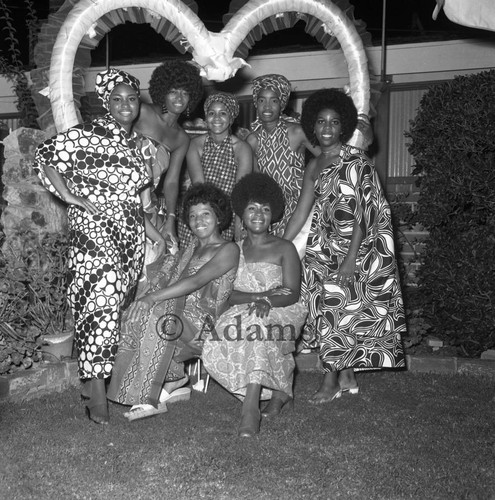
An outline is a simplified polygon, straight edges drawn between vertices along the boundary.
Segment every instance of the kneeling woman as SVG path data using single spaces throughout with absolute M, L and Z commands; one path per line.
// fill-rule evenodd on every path
M 189 189 L 184 197 L 183 208 L 184 217 L 195 236 L 191 243 L 175 257 L 167 256 L 158 264 L 152 264 L 156 270 L 148 269 L 148 276 L 151 281 L 149 290 L 131 305 L 124 318 L 122 336 L 112 377 L 108 391 L 108 398 L 125 405 L 134 405 L 125 416 L 132 420 L 167 411 L 166 402 L 181 399 L 187 399 L 190 391 L 181 387 L 187 382 L 183 365 L 184 361 L 200 354 L 204 334 L 209 331 L 219 315 L 226 309 L 239 260 L 239 249 L 235 243 L 225 241 L 221 236 L 221 231 L 229 225 L 232 215 L 229 198 L 224 192 L 210 184 L 198 184 Z
M 293 374 L 295 365 L 293 357 L 294 345 L 307 313 L 306 308 L 299 302 L 300 280 L 300 261 L 294 244 L 268 233 L 270 224 L 280 219 L 283 213 L 283 195 L 277 183 L 265 174 L 253 173 L 245 176 L 235 186 L 232 195 L 234 211 L 242 220 L 248 237 L 238 243 L 241 252 L 238 271 L 229 303 L 232 307 L 219 318 L 211 335 L 207 337 L 203 350 L 203 361 L 208 372 L 231 393 L 244 400 L 238 434 L 242 437 L 251 437 L 259 432 L 260 418 L 259 400 L 272 398 L 262 416 L 275 416 L 292 397 Z

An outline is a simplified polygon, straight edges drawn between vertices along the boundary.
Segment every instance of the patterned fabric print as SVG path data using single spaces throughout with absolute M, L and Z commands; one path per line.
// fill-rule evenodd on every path
M 258 134 L 258 144 L 257 160 L 260 171 L 269 175 L 277 182 L 282 189 L 284 197 L 285 205 L 284 214 L 281 221 L 272 225 L 272 233 L 282 238 L 286 226 L 296 208 L 302 187 L 304 171 L 304 154 L 292 151 L 289 140 L 287 125 L 285 121 L 281 119 L 274 130 L 269 135 L 262 127 L 257 130 Z
M 122 70 L 119 70 L 115 68 L 110 68 L 97 74 L 95 84 L 95 91 L 107 110 L 109 107 L 109 102 L 111 94 L 116 86 L 120 84 L 124 84 L 128 85 L 134 89 L 138 96 L 140 95 L 140 81 L 132 75 Z
M 152 185 L 146 187 L 141 193 L 144 211 L 148 214 L 151 222 L 159 231 L 166 221 L 166 210 L 159 204 L 158 193 L 154 192 L 160 182 L 162 176 L 168 169 L 170 161 L 170 152 L 165 145 L 149 137 L 140 134 L 137 139 L 137 143 L 149 174 L 152 178 Z M 146 248 L 147 252 L 151 247 L 147 242 Z M 149 261 L 149 252 L 146 258 Z
M 138 325 L 127 322 L 124 317 L 122 337 L 112 377 L 108 390 L 109 399 L 128 405 L 143 404 L 155 404 L 165 381 L 177 380 L 184 376 L 183 361 L 189 358 L 186 354 L 201 355 L 203 336 L 207 335 L 218 316 L 225 310 L 235 277 L 234 269 L 184 298 L 172 299 L 155 304 Z M 208 261 L 198 259 L 192 255 L 198 241 L 194 238 L 193 243 L 175 257 L 167 257 L 155 272 L 148 268 L 148 274 L 158 283 L 150 289 L 155 290 L 163 288 L 179 280 L 183 276 L 192 276 Z M 180 335 L 177 343 L 169 342 L 161 333 L 167 319 L 179 318 L 177 324 Z M 164 367 L 163 361 L 167 356 L 171 361 Z
M 208 134 L 205 141 L 201 161 L 205 182 L 210 182 L 222 190 L 230 196 L 235 184 L 237 169 L 238 166 L 236 162 L 231 136 L 226 137 L 221 144 L 217 144 Z M 187 225 L 179 219 L 178 232 L 181 248 L 188 245 L 192 237 L 192 233 Z M 222 237 L 228 241 L 232 241 L 234 237 L 234 217 L 229 227 L 222 232 Z
M 288 102 L 291 90 L 290 82 L 283 75 L 275 74 L 265 74 L 267 75 L 262 75 L 256 78 L 252 81 L 252 86 L 253 100 L 256 105 L 259 93 L 263 90 L 270 90 L 276 94 L 280 98 L 281 109 L 284 110 Z
M 270 399 L 272 390 L 278 390 L 292 396 L 293 373 L 295 365 L 292 353 L 295 349 L 295 341 L 300 332 L 307 313 L 305 306 L 300 302 L 289 306 L 270 309 L 269 315 L 263 318 L 257 318 L 255 314 L 248 315 L 246 304 L 236 305 L 228 309 L 216 322 L 214 333 L 205 340 L 202 358 L 206 369 L 219 383 L 236 396 L 243 397 L 248 383 L 257 383 L 263 386 L 261 399 Z M 263 292 L 282 284 L 282 266 L 262 262 L 254 263 L 246 263 L 242 250 L 242 242 L 239 242 L 241 253 L 234 290 L 250 292 Z
M 150 180 L 134 142 L 109 114 L 89 124 L 76 126 L 48 140 L 39 146 L 36 152 L 34 169 L 47 189 L 54 194 L 58 193 L 44 172 L 44 166 L 51 166 L 63 175 L 71 192 L 75 195 L 89 198 L 101 212 L 94 216 L 74 205 L 68 206 L 69 234 L 70 240 L 68 297 L 75 320 L 75 336 L 78 353 L 79 374 L 81 378 L 105 378 L 110 376 L 119 338 L 120 313 L 125 301 L 132 292 L 141 270 L 144 256 L 144 225 L 141 201 L 138 193 Z
M 352 367 L 356 370 L 405 367 L 400 333 L 405 332 L 405 318 L 394 252 L 394 243 L 389 205 L 384 196 L 376 170 L 365 155 L 352 154 L 351 148 L 345 146 L 341 152 L 341 162 L 330 165 L 321 173 L 316 185 L 316 203 L 308 241 L 306 257 L 310 279 L 307 283 L 310 303 L 310 315 L 316 312 L 319 316 L 317 337 L 320 347 L 320 355 L 325 371 L 334 371 Z M 364 236 L 358 253 L 355 282 L 350 286 L 339 286 L 334 279 L 340 264 L 347 254 L 352 235 L 354 221 L 358 221 Z
M 170 152 L 166 145 L 144 135 L 140 135 L 136 140 L 149 174 L 152 178 L 153 188 L 157 188 L 162 176 L 168 169 L 170 161 Z M 145 190 L 151 194 L 151 187 Z M 146 210 L 146 206 L 144 203 L 144 207 Z

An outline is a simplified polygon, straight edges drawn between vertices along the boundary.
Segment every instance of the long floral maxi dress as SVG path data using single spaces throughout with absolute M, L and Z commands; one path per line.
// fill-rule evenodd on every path
M 211 335 L 207 336 L 204 344 L 202 358 L 206 369 L 218 382 L 237 397 L 244 397 L 248 383 L 262 384 L 261 399 L 270 399 L 272 390 L 278 390 L 292 396 L 293 375 L 295 364 L 293 357 L 296 339 L 299 335 L 308 310 L 300 301 L 289 306 L 272 308 L 266 317 L 258 318 L 255 313 L 249 315 L 247 304 L 235 305 L 230 308 L 219 318 Z M 242 252 L 242 242 L 238 242 L 241 249 L 240 261 L 234 286 L 235 290 L 247 292 L 264 292 L 282 284 L 282 266 L 265 262 L 247 263 Z
M 232 289 L 236 269 L 232 270 L 185 297 L 167 300 L 157 303 L 136 323 L 129 323 L 124 315 L 121 340 L 113 373 L 107 395 L 110 399 L 125 405 L 148 404 L 157 405 L 164 382 L 177 380 L 184 377 L 184 361 L 196 356 L 200 356 L 203 342 L 211 330 L 217 318 L 227 307 L 227 301 Z M 148 275 L 156 284 L 151 286 L 150 291 L 161 289 L 185 277 L 194 275 L 207 261 L 194 256 L 194 251 L 199 241 L 194 237 L 191 244 L 175 256 L 167 256 L 161 261 L 157 261 L 148 267 Z
M 321 173 L 316 182 L 316 204 L 307 245 L 307 264 L 308 278 L 305 284 L 310 310 L 309 317 L 314 318 L 318 317 L 317 328 L 313 329 L 319 348 L 321 361 L 325 371 L 338 371 L 348 368 L 357 370 L 405 367 L 400 333 L 405 332 L 405 318 L 396 262 L 390 208 L 385 198 L 376 170 L 364 154 L 357 154 L 348 146 L 343 146 L 339 163 L 328 165 Z M 350 285 L 340 286 L 335 279 L 339 266 L 347 254 L 351 240 L 354 221 L 358 221 L 364 237 L 358 252 L 355 281 Z
M 282 237 L 284 233 L 286 226 L 295 210 L 300 196 L 303 181 L 305 160 L 303 153 L 293 151 L 290 146 L 287 123 L 284 118 L 281 118 L 275 129 L 268 133 L 263 127 L 253 124 L 253 129 L 258 135 L 258 146 L 257 157 L 258 167 L 261 172 L 265 173 L 274 179 L 282 189 L 284 197 L 284 214 L 282 218 L 279 222 L 272 224 L 272 228 L 271 232 L 277 236 Z
M 201 162 L 205 182 L 210 182 L 230 196 L 234 187 L 236 179 L 238 165 L 236 161 L 231 135 L 227 136 L 219 145 L 207 134 L 204 144 Z M 180 244 L 183 248 L 188 245 L 192 237 L 192 233 L 188 226 L 181 220 L 179 219 L 178 228 Z M 228 228 L 222 232 L 222 237 L 228 241 L 232 241 L 234 237 L 234 220 L 232 220 Z
M 68 205 L 69 237 L 70 241 L 69 262 L 68 298 L 74 317 L 79 373 L 80 378 L 107 378 L 111 374 L 120 334 L 120 313 L 125 301 L 131 295 L 142 268 L 144 255 L 144 223 L 142 205 L 138 191 L 151 181 L 133 138 L 108 114 L 88 124 L 79 125 L 53 137 L 39 146 L 36 152 L 34 168 L 44 185 L 50 192 L 59 195 L 44 172 L 44 165 L 52 166 L 65 178 L 69 189 L 74 195 L 87 198 L 101 211 L 95 216 L 75 205 Z

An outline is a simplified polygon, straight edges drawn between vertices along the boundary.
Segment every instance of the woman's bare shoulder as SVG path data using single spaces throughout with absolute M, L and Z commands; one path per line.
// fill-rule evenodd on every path
M 190 147 L 193 147 L 198 149 L 202 149 L 206 140 L 207 136 L 207 134 L 202 134 L 192 137 L 190 140 Z

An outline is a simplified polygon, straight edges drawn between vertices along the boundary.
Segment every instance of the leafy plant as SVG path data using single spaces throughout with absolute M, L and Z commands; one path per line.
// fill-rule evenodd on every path
M 476 356 L 495 345 L 495 103 L 495 69 L 474 75 L 457 77 L 453 80 L 433 87 L 423 96 L 416 118 L 412 121 L 410 131 L 405 135 L 412 140 L 408 147 L 416 162 L 414 170 L 420 189 L 418 220 L 429 232 L 418 277 L 423 313 L 437 336 L 458 348 L 459 355 Z
M 19 239 L 24 245 L 9 246 L 0 253 L 0 374 L 24 368 L 29 368 L 33 362 L 40 360 L 40 348 L 44 335 L 60 333 L 65 329 L 68 315 L 68 306 L 66 298 L 66 265 L 68 248 L 66 236 L 47 234 L 39 243 L 36 235 L 26 231 L 19 234 Z
M 38 113 L 29 88 L 29 83 L 25 73 L 25 68 L 21 58 L 21 53 L 17 36 L 17 31 L 14 25 L 10 10 L 4 0 L 0 0 L 0 19 L 3 25 L 2 30 L 2 36 L 7 49 L 6 53 L 0 56 L 0 74 L 3 74 L 9 81 L 13 83 L 13 88 L 17 97 L 16 105 L 21 115 L 20 120 L 21 126 L 32 128 L 39 128 L 37 122 Z M 38 21 L 33 1 L 31 0 L 24 0 L 27 10 L 27 14 L 25 20 L 29 35 L 29 42 L 30 48 L 33 47 Z
M 421 261 L 421 255 L 418 250 L 419 246 L 423 247 L 423 242 L 414 240 L 407 237 L 408 232 L 418 227 L 418 213 L 412 202 L 408 201 L 410 193 L 397 193 L 390 203 L 392 216 L 396 248 L 396 256 L 401 282 L 407 328 L 407 332 L 402 336 L 403 345 L 410 352 L 414 347 L 423 345 L 432 327 L 424 317 L 420 300 L 418 300 L 418 289 L 415 280 L 411 278 L 412 267 Z M 412 256 L 404 259 L 404 252 L 408 252 Z

